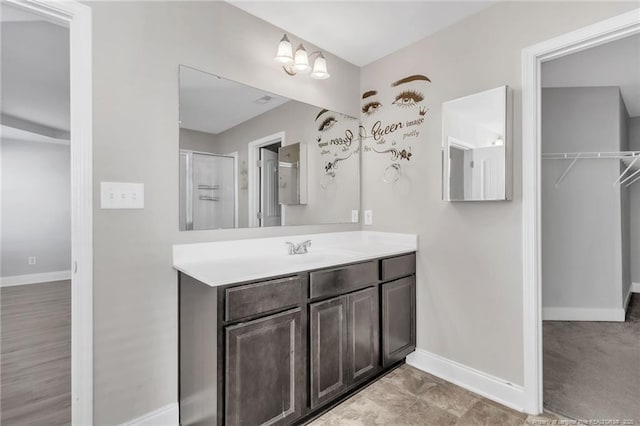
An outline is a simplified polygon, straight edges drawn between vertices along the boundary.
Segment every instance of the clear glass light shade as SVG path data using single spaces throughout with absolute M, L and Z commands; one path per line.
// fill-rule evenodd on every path
M 275 58 L 276 61 L 283 64 L 288 64 L 293 63 L 293 57 L 292 48 L 291 44 L 286 35 L 284 35 L 279 44 L 276 57 Z
M 309 66 L 309 61 L 307 53 L 302 44 L 298 48 L 295 53 L 295 62 L 293 66 L 296 71 L 300 73 L 307 73 L 312 70 L 310 64 Z
M 322 54 L 321 54 L 315 59 L 312 74 L 311 72 L 311 77 L 315 79 L 326 79 L 330 77 L 330 74 L 328 73 L 326 60 Z

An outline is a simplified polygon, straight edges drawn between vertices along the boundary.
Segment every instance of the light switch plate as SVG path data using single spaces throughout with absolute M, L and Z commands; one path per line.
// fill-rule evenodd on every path
M 106 182 L 101 182 L 101 209 L 144 209 L 144 184 L 140 183 Z
M 354 223 L 358 223 L 359 221 L 359 211 L 357 210 L 352 210 L 351 215 L 351 222 Z
M 373 223 L 373 214 L 372 210 L 365 210 L 364 213 L 364 219 L 365 225 L 372 225 Z

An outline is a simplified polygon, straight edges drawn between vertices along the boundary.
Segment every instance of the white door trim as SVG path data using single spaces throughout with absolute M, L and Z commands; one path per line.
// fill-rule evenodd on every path
M 257 219 L 257 214 L 259 210 L 259 172 L 257 169 L 257 162 L 259 158 L 259 148 L 280 142 L 281 146 L 285 146 L 285 132 L 283 131 L 252 141 L 248 143 L 247 170 L 248 168 L 248 227 L 258 227 L 259 223 Z
M 72 425 L 91 425 L 93 421 L 93 233 L 92 123 L 92 17 L 90 7 L 73 0 L 7 0 L 11 5 L 30 11 L 69 28 L 70 40 L 70 121 L 71 125 L 70 152 L 71 157 L 72 281 L 71 287 L 72 307 L 72 337 L 71 342 L 72 362 Z
M 640 8 L 631 11 L 529 47 L 523 50 L 522 55 L 523 105 L 522 110 L 523 124 L 522 150 L 523 184 L 523 315 L 525 411 L 532 414 L 539 414 L 543 411 L 542 342 L 541 271 L 541 191 L 540 187 L 541 167 L 541 74 L 541 63 L 631 35 L 640 33 Z
M 234 158 L 234 201 L 235 205 L 234 214 L 234 228 L 239 228 L 239 221 L 238 223 L 239 215 L 239 174 L 238 155 L 240 154 L 236 151 L 225 155 L 226 156 Z

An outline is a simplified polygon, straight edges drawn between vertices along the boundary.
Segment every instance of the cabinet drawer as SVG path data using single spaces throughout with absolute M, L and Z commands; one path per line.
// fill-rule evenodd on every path
M 416 269 L 416 265 L 415 252 L 410 254 L 386 259 L 382 259 L 382 280 L 385 281 L 405 276 L 414 274 Z
M 314 298 L 346 293 L 366 285 L 378 282 L 378 261 L 370 261 L 368 262 L 360 263 L 332 269 L 313 272 L 310 275 L 310 297 Z
M 296 276 L 229 288 L 225 292 L 225 320 L 229 321 L 243 318 L 277 309 L 295 305 L 300 303 L 302 299 L 302 287 L 300 278 Z

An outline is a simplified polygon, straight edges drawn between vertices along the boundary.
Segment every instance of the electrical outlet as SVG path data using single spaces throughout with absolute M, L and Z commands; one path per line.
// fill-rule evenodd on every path
M 364 215 L 364 219 L 365 225 L 372 225 L 373 223 L 373 214 L 372 210 L 365 210 Z
M 359 211 L 357 210 L 352 210 L 351 215 L 351 222 L 354 223 L 358 223 L 359 221 Z
M 35 256 L 29 256 L 28 259 L 28 265 L 36 265 L 37 263 L 37 257 Z

